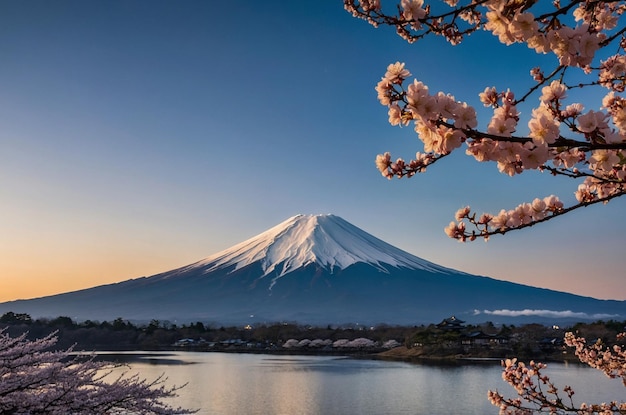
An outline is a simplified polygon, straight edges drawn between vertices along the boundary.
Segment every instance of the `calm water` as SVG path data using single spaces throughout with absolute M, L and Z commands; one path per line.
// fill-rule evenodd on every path
M 143 355 L 140 361 L 132 360 L 130 372 L 139 372 L 143 378 L 153 379 L 162 374 L 167 375 L 169 385 L 188 383 L 173 404 L 200 410 L 199 414 L 207 415 L 242 414 L 282 414 L 286 415 L 333 414 L 341 415 L 394 414 L 481 414 L 497 414 L 498 410 L 487 402 L 487 390 L 494 389 L 509 393 L 512 389 L 501 380 L 501 369 L 499 365 L 486 364 L 457 366 L 442 366 L 353 359 L 324 356 L 285 356 L 245 354 L 177 352 Z M 608 379 L 598 371 L 580 365 L 550 364 L 547 373 L 559 386 L 572 385 L 576 393 L 577 403 L 592 401 L 626 400 L 625 389 L 619 380 Z

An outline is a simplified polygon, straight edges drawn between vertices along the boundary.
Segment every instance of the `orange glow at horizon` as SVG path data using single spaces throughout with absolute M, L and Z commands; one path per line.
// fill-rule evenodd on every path
M 159 260 L 152 257 L 130 257 L 102 258 L 77 255 L 77 261 L 70 262 L 61 257 L 38 257 L 36 261 L 31 258 L 0 264 L 1 285 L 0 294 L 0 302 L 35 298 L 80 290 L 146 276 L 150 276 L 184 265 L 171 258 L 165 257 Z

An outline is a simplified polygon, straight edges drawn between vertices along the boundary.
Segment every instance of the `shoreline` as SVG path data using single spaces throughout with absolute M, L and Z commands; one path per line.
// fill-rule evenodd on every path
M 423 354 L 413 349 L 408 349 L 404 346 L 400 346 L 393 349 L 372 351 L 368 350 L 303 350 L 259 349 L 231 348 L 217 349 L 179 348 L 152 350 L 97 350 L 93 352 L 98 359 L 108 360 L 107 357 L 115 357 L 115 361 L 122 360 L 125 364 L 140 361 L 163 361 L 174 362 L 178 359 L 168 358 L 178 352 L 189 353 L 218 353 L 241 354 L 261 354 L 279 356 L 332 356 L 356 359 L 394 361 L 419 364 L 442 365 L 501 365 L 502 361 L 508 358 L 514 358 L 515 356 L 506 355 L 501 357 L 495 356 L 478 356 L 454 354 L 443 355 Z M 574 354 L 564 354 L 559 356 L 551 355 L 537 356 L 530 358 L 526 356 L 518 357 L 519 361 L 527 362 L 532 360 L 547 363 L 581 363 Z

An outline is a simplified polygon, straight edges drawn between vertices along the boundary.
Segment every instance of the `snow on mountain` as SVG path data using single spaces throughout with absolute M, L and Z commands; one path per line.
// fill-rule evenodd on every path
M 457 273 L 459 272 L 435 264 L 401 250 L 375 237 L 337 216 L 330 214 L 306 215 L 301 214 L 292 217 L 270 229 L 258 235 L 188 266 L 183 269 L 204 268 L 205 273 L 229 267 L 235 271 L 258 261 L 262 261 L 263 276 L 274 275 L 273 284 L 280 278 L 304 266 L 314 264 L 332 273 L 335 269 L 344 269 L 357 263 L 368 264 L 385 273 L 389 272 L 389 267 L 423 270 L 438 273 Z
M 440 266 L 400 250 L 334 215 L 297 215 L 250 239 L 190 265 L 158 274 L 46 297 L 0 303 L 0 314 L 10 311 L 29 314 L 35 318 L 69 316 L 77 321 L 124 319 L 146 321 L 154 319 L 178 322 L 213 322 L 221 324 L 250 324 L 291 321 L 307 324 L 428 324 L 453 314 L 467 321 L 481 322 L 495 318 L 497 322 L 518 324 L 524 321 L 551 321 L 556 318 L 595 319 L 604 318 L 623 319 L 626 314 L 626 302 L 601 300 L 472 275 Z

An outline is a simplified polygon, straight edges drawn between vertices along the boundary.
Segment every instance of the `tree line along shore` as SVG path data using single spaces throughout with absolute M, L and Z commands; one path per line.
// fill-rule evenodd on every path
M 153 320 L 147 323 L 135 323 L 119 318 L 112 321 L 89 321 L 77 322 L 68 317 L 62 316 L 50 319 L 43 318 L 33 319 L 28 314 L 8 312 L 0 316 L 0 329 L 13 336 L 27 332 L 29 339 L 41 338 L 53 332 L 59 337 L 55 348 L 61 349 L 73 346 L 75 350 L 94 351 L 167 351 L 177 350 L 299 354 L 339 354 L 366 355 L 370 357 L 407 360 L 441 359 L 460 361 L 472 360 L 476 361 L 514 357 L 522 359 L 578 361 L 574 353 L 563 344 L 564 333 L 570 331 L 585 337 L 591 342 L 599 341 L 612 346 L 617 334 L 625 330 L 626 321 L 610 321 L 581 322 L 566 326 L 536 324 L 510 325 L 496 325 L 491 322 L 474 325 L 452 317 L 427 325 L 405 326 L 384 325 L 370 326 L 352 325 L 319 327 L 286 322 L 269 324 L 238 326 L 216 326 L 198 322 L 178 325 L 167 321 Z

